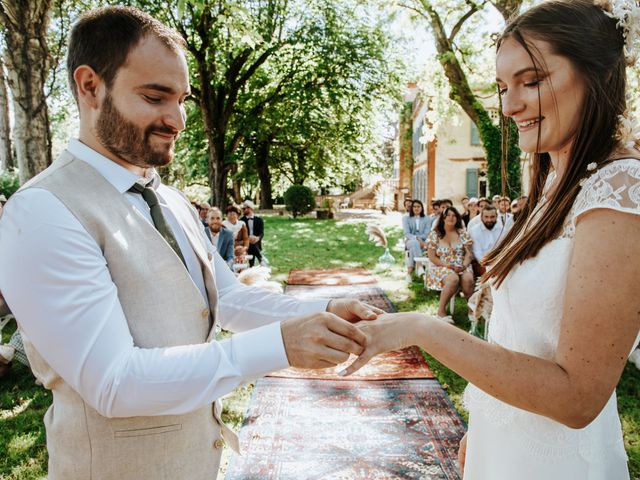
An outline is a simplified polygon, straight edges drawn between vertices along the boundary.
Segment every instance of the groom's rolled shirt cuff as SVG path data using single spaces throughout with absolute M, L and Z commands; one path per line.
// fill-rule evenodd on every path
M 274 371 L 283 369 L 289 366 L 282 336 L 279 322 L 276 322 L 244 332 L 234 334 L 231 338 L 229 343 L 221 342 L 224 346 L 230 345 L 231 352 L 227 352 L 235 365 L 240 371 L 240 376 L 250 380 L 263 376 Z
M 221 342 L 224 348 L 228 346 L 232 350 L 227 352 L 232 361 L 240 371 L 241 376 L 247 378 L 257 378 L 272 372 L 287 368 L 290 366 L 288 361 L 280 326 L 280 322 L 276 322 L 241 333 L 234 334 L 229 343 Z M 326 311 L 328 300 L 312 300 L 299 302 L 297 316 Z

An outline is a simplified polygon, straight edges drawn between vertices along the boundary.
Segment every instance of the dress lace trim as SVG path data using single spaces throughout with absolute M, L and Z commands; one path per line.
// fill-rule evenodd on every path
M 577 221 L 580 216 L 590 210 L 604 208 L 629 213 L 640 214 L 640 160 L 629 158 L 615 161 L 597 171 L 587 179 L 576 199 L 571 211 L 565 221 L 560 238 L 574 238 Z

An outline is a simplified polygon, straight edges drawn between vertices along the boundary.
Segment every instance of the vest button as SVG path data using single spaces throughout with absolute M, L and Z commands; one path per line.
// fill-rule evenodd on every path
M 213 443 L 213 448 L 216 449 L 220 449 L 224 447 L 225 445 L 225 444 L 224 440 L 220 439 L 216 439 Z
M 209 309 L 206 308 L 202 310 L 201 314 L 203 318 L 208 318 L 210 313 Z
M 209 261 L 211 261 L 213 258 L 213 254 L 210 252 L 208 252 L 207 256 Z

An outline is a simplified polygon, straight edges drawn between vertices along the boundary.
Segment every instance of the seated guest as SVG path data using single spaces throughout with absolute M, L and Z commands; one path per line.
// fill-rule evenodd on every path
M 438 218 L 441 212 L 441 201 L 438 199 L 433 199 L 431 202 L 431 207 L 432 213 L 428 216 L 432 219 L 432 224 L 434 220 Z
M 9 373 L 12 361 L 16 360 L 25 365 L 29 366 L 21 336 L 18 329 L 12 335 L 8 344 L 0 344 L 0 377 L 2 377 Z M 11 315 L 12 313 L 4 299 L 2 294 L 0 291 L 0 319 Z M 0 214 L 2 210 L 2 204 L 0 201 Z
M 498 212 L 497 220 L 505 234 L 507 233 L 514 224 L 514 220 L 513 215 L 509 212 L 510 204 L 511 203 L 509 198 L 505 196 L 506 197 L 501 197 L 497 204 L 498 208 Z
M 409 216 L 411 212 L 411 208 L 412 206 L 413 200 L 409 198 L 405 198 L 404 202 L 403 203 L 405 214 L 405 216 Z
M 517 217 L 517 214 L 519 210 L 518 204 L 518 200 L 516 199 L 512 201 L 510 207 L 510 211 L 512 214 L 514 218 L 514 222 Z
M 200 213 L 201 222 L 206 225 L 206 220 L 208 213 L 208 212 L 211 207 L 207 202 L 203 202 L 199 204 L 200 208 L 199 214 Z
M 461 216 L 454 207 L 449 207 L 442 212 L 436 229 L 431 231 L 427 239 L 428 251 L 428 256 L 431 263 L 427 277 L 427 288 L 441 291 L 437 317 L 448 323 L 453 323 L 452 316 L 446 314 L 446 305 L 456 293 L 460 285 L 467 299 L 473 294 L 474 286 L 474 279 L 471 267 L 472 255 L 470 247 L 470 239 L 463 226 Z
M 435 229 L 438 223 L 440 216 L 439 214 L 447 208 L 452 207 L 453 205 L 452 201 L 449 199 L 441 199 L 443 200 L 439 200 L 440 204 L 439 213 L 434 218 L 433 216 L 433 221 L 431 226 L 431 230 Z
M 494 248 L 501 237 L 503 232 L 503 228 L 497 219 L 497 212 L 495 206 L 486 206 L 482 211 L 480 217 L 482 221 L 467 232 L 473 243 L 472 248 L 474 259 L 472 263 L 473 271 L 476 277 L 483 275 L 487 269 L 480 263 L 486 254 Z
M 209 209 L 207 217 L 208 229 L 210 233 L 210 239 L 220 255 L 231 268 L 234 258 L 234 238 L 233 233 L 225 228 L 222 222 L 222 213 L 216 206 Z
M 468 213 L 462 215 L 462 220 L 466 228 L 469 224 L 471 219 L 478 215 L 478 198 L 472 197 L 468 199 L 466 206 L 466 212 Z
M 249 238 L 247 228 L 243 221 L 239 220 L 240 211 L 239 208 L 233 205 L 229 205 L 226 209 L 226 218 L 222 223 L 234 236 L 234 254 L 238 259 L 241 264 L 241 259 L 247 252 L 249 245 Z
M 472 218 L 470 220 L 466 225 L 467 231 L 475 226 L 481 222 L 480 212 L 487 206 L 492 203 L 485 197 L 479 198 L 477 203 L 478 209 L 478 214 Z
M 422 257 L 422 251 L 426 246 L 426 240 L 431 228 L 432 219 L 425 215 L 424 207 L 421 201 L 417 200 L 413 200 L 409 215 L 403 217 L 403 226 L 405 245 L 408 252 L 408 257 L 406 262 L 407 268 L 407 282 L 412 280 L 411 276 L 415 268 L 415 264 L 414 257 Z
M 242 205 L 243 215 L 240 220 L 245 223 L 247 227 L 249 238 L 248 254 L 252 255 L 249 261 L 250 266 L 253 266 L 256 260 L 261 264 L 262 258 L 262 246 L 261 242 L 264 235 L 264 223 L 262 218 L 254 214 L 255 206 L 251 200 L 245 200 Z
M 201 220 L 201 222 L 204 228 L 204 231 L 207 237 L 211 240 L 210 233 L 207 222 L 206 221 L 206 213 L 203 218 L 203 207 L 198 203 L 194 201 L 191 201 L 191 205 L 195 208 Z
M 516 207 L 511 209 L 514 216 L 514 221 L 517 220 L 518 216 L 528 202 L 528 196 L 525 195 L 518 197 Z
M 468 209 L 469 197 L 465 196 L 461 199 L 462 208 L 461 213 L 464 223 L 465 216 L 468 216 L 469 212 Z M 466 226 L 466 221 L 465 224 Z

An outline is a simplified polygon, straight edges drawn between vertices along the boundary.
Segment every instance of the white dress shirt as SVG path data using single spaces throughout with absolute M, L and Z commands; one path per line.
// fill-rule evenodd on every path
M 467 226 L 467 231 L 469 231 L 477 225 L 480 224 L 482 224 L 481 218 L 481 214 L 479 214 L 469 220 L 469 224 Z
M 215 233 L 214 232 L 210 230 L 211 239 L 211 243 L 216 247 L 217 250 L 218 246 L 219 232 Z
M 253 232 L 254 216 L 252 215 L 247 217 L 247 223 L 249 232 L 247 233 L 251 236 L 253 236 Z
M 279 320 L 327 309 L 327 301 L 304 301 L 240 284 L 202 231 L 203 243 L 212 252 L 219 298 L 219 323 L 224 328 L 238 333 L 226 340 L 194 345 L 146 349 L 135 346 L 105 260 L 99 247 L 80 223 L 54 195 L 44 189 L 32 188 L 16 193 L 7 204 L 0 221 L 0 288 L 26 335 L 49 365 L 96 410 L 106 417 L 178 414 L 193 411 L 212 402 L 254 378 L 288 366 Z M 121 193 L 152 223 L 149 208 L 140 195 L 126 192 L 139 177 L 96 152 L 77 140 L 71 140 L 67 151 L 92 166 Z M 197 258 L 171 209 L 176 195 L 155 176 L 153 184 L 165 217 L 179 244 L 192 279 L 207 300 L 203 277 Z M 96 203 L 95 208 L 110 208 Z
M 490 231 L 481 221 L 473 226 L 467 231 L 473 242 L 472 251 L 474 256 L 477 261 L 480 262 L 486 254 L 496 246 L 503 233 L 502 227 L 498 222 Z

